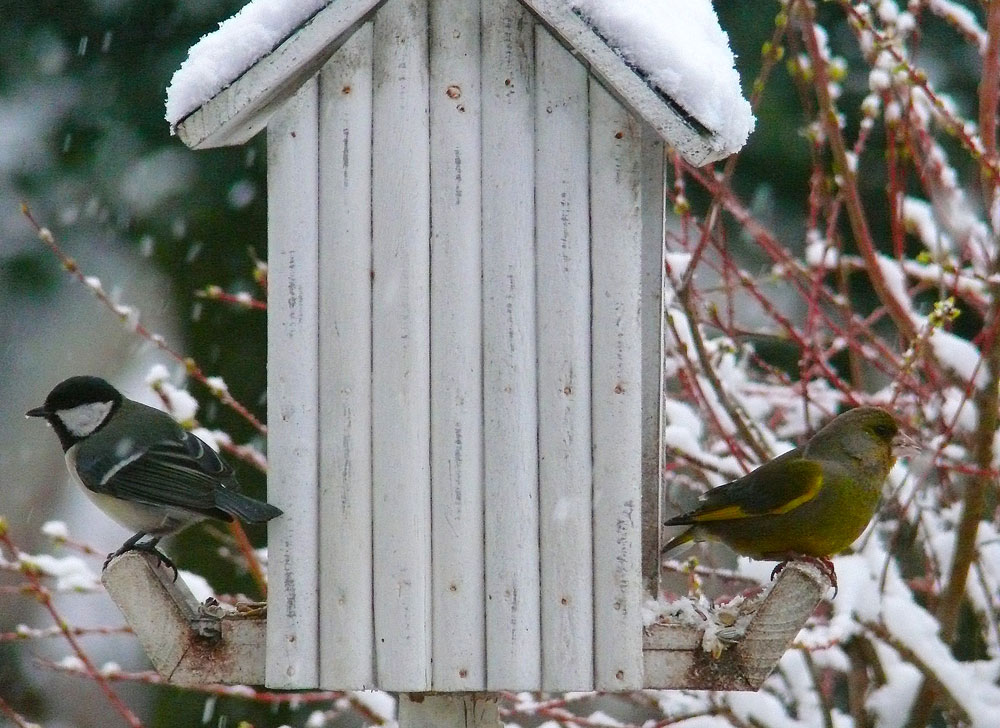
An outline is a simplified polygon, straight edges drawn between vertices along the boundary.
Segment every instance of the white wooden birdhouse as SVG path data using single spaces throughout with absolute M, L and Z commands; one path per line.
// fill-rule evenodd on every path
M 174 125 L 179 138 L 193 148 L 240 144 L 266 128 L 268 153 L 268 350 L 269 500 L 286 512 L 268 526 L 270 585 L 266 632 L 266 684 L 281 688 L 379 688 L 396 692 L 625 690 L 664 685 L 664 653 L 644 652 L 643 595 L 656 592 L 659 565 L 661 306 L 665 147 L 700 165 L 731 152 L 717 135 L 685 110 L 566 0 L 338 0 L 323 6 L 225 88 Z

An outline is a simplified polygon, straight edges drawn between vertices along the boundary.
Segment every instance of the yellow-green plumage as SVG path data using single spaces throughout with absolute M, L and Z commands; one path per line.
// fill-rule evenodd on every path
M 803 446 L 773 459 L 741 478 L 713 489 L 702 495 L 697 509 L 665 521 L 664 526 L 691 526 L 662 547 L 664 553 L 690 540 L 716 540 L 725 543 L 738 553 L 757 559 L 785 559 L 797 556 L 823 558 L 844 550 L 861 534 L 877 510 L 884 482 L 894 462 L 893 443 L 899 428 L 891 414 L 877 407 L 858 407 L 837 417 L 819 431 Z

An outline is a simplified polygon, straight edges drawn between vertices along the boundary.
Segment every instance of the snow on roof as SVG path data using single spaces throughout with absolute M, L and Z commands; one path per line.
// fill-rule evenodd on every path
M 741 149 L 755 123 L 749 104 L 744 98 L 726 33 L 722 30 L 709 0 L 562 0 L 586 19 L 619 55 L 718 137 L 728 154 Z M 262 57 L 268 54 L 325 5 L 329 0 L 252 0 L 236 15 L 222 22 L 217 30 L 197 41 L 167 88 L 166 119 L 173 126 L 225 88 Z
M 720 26 L 710 0 L 569 0 L 571 4 L 629 64 L 638 69 L 658 88 L 719 137 L 727 154 L 735 153 L 744 145 L 755 123 L 750 104 L 742 95 L 740 81 L 727 35 Z
M 235 15 L 221 22 L 217 30 L 205 35 L 189 49 L 187 58 L 173 76 L 167 90 L 165 119 L 173 126 L 229 85 L 256 62 L 279 45 L 318 11 L 328 4 L 330 0 L 252 0 Z

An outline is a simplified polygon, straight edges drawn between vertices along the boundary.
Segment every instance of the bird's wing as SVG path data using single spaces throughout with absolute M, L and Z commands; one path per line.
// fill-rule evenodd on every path
M 195 463 L 198 470 L 223 482 L 227 487 L 237 488 L 239 484 L 235 481 L 233 469 L 210 447 L 199 438 L 191 433 L 184 431 L 183 448 L 179 448 L 174 444 L 173 449 L 177 451 L 183 450 L 183 454 L 176 455 L 179 461 Z M 164 443 L 169 447 L 170 443 Z
M 156 443 L 132 458 L 125 458 L 121 467 L 109 469 L 98 483 L 88 484 L 93 490 L 117 497 L 154 505 L 174 506 L 224 520 L 232 520 L 231 516 L 216 508 L 216 490 L 220 487 L 237 487 L 232 469 L 209 447 L 191 433 L 185 433 L 181 440 L 170 439 Z
M 814 498 L 822 487 L 823 473 L 821 464 L 817 461 L 802 458 L 796 451 L 769 462 L 740 479 L 708 491 L 697 508 L 686 516 L 684 523 L 690 523 L 747 518 L 785 513 Z

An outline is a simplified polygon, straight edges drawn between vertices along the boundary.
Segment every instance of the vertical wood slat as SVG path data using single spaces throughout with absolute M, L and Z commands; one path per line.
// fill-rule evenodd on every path
M 477 694 L 434 694 L 418 696 L 411 696 L 404 694 L 399 696 L 396 724 L 404 728 L 502 728 L 498 707 L 497 696 Z
M 273 116 L 268 128 L 268 238 L 270 269 L 270 289 L 268 317 L 268 408 L 271 501 L 285 513 L 268 524 L 269 557 L 278 577 L 269 584 L 266 681 L 269 687 L 282 689 L 318 683 L 318 603 L 317 562 L 318 420 L 318 83 L 315 78 L 306 82 Z
M 483 159 L 483 300 L 485 443 L 485 528 L 487 689 L 536 689 L 540 682 L 540 635 L 537 446 L 537 396 L 535 330 L 534 211 L 534 155 L 533 19 L 516 0 L 481 0 L 483 64 L 482 83 Z
M 593 425 L 594 445 L 595 687 L 600 690 L 636 689 L 642 687 L 641 558 L 642 436 L 642 382 L 640 312 L 642 269 L 642 214 L 639 203 L 642 178 L 641 125 L 594 79 L 590 80 L 592 165 L 591 172 L 593 304 L 593 396 L 596 404 Z
M 320 192 L 320 286 L 319 359 L 324 382 L 319 391 L 320 437 L 320 685 L 333 689 L 360 689 L 374 686 L 374 663 L 372 578 L 371 381 L 371 268 L 372 262 L 371 187 L 372 22 L 361 26 L 320 72 Z
M 372 235 L 373 239 L 373 344 L 372 348 L 373 428 L 374 611 L 377 683 L 384 690 L 411 692 L 430 689 L 430 581 L 429 344 L 429 172 L 427 0 L 397 0 L 382 7 L 374 18 Z
M 666 192 L 665 183 L 666 162 L 664 141 L 651 127 L 642 124 L 642 170 L 641 193 L 642 215 L 642 304 L 641 317 L 642 357 L 642 568 L 645 593 L 654 596 L 659 594 L 660 563 L 662 483 L 663 451 L 661 446 L 663 357 L 662 302 L 664 267 L 663 260 Z
M 593 617 L 591 407 L 590 275 L 588 89 L 587 70 L 547 32 L 536 33 L 536 198 L 539 413 L 539 460 L 542 652 L 542 689 L 556 691 L 593 689 Z
M 430 121 L 432 132 L 430 155 L 431 195 L 431 417 L 433 640 L 433 688 L 442 691 L 464 691 L 485 689 L 485 614 L 483 492 L 482 317 L 480 130 L 480 17 L 478 4 L 462 0 L 436 0 L 430 11 Z

